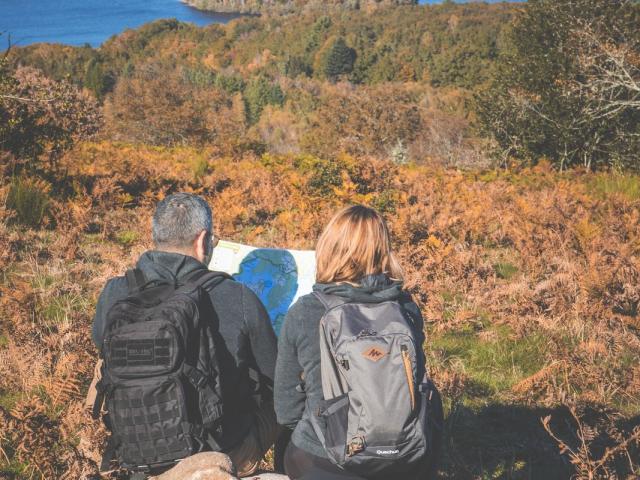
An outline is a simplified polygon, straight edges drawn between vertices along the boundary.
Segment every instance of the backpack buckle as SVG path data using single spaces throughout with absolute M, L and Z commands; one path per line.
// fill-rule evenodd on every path
M 185 365 L 185 373 L 188 379 L 196 388 L 201 389 L 208 381 L 208 377 L 198 370 L 198 369 Z

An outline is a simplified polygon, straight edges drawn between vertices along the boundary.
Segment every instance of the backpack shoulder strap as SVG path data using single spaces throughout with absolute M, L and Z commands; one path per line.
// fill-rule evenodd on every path
M 125 274 L 130 294 L 134 294 L 139 292 L 146 283 L 146 280 L 142 271 L 138 268 L 134 268 L 126 271 L 126 274 Z
M 336 295 L 332 295 L 317 291 L 312 292 L 324 306 L 327 311 L 331 309 L 345 304 L 350 302 L 348 300 L 342 297 Z
M 189 289 L 201 287 L 208 291 L 213 289 L 225 280 L 229 279 L 233 279 L 233 277 L 225 272 L 211 271 L 207 269 L 198 270 L 189 276 L 188 275 L 184 285 Z

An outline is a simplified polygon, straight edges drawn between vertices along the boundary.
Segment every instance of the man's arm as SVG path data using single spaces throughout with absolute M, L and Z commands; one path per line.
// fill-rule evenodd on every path
M 251 352 L 256 363 L 255 366 L 261 377 L 266 377 L 270 390 L 273 384 L 277 351 L 277 342 L 270 318 L 264 306 L 255 293 L 245 286 L 242 286 L 242 302 L 245 325 L 247 329 L 251 348 Z
M 126 297 L 128 293 L 127 283 L 125 277 L 115 277 L 107 282 L 99 297 L 94 318 L 92 332 L 92 338 L 99 351 L 102 347 L 106 325 L 106 315 L 110 308 L 119 300 Z

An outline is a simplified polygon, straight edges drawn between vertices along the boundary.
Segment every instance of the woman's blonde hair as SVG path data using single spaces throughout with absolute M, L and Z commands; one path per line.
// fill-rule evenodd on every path
M 332 283 L 337 282 L 358 283 L 364 276 L 374 274 L 385 274 L 394 279 L 402 279 L 402 270 L 391 250 L 390 236 L 386 223 L 380 214 L 374 209 L 358 205 L 354 205 L 339 211 L 330 221 L 319 238 L 316 249 L 316 262 L 317 266 L 316 279 L 317 283 Z

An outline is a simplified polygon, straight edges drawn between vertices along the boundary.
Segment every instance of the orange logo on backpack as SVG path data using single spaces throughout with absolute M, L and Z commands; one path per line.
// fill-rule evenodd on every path
M 386 355 L 386 353 L 381 350 L 377 347 L 374 346 L 362 352 L 362 356 L 374 362 L 378 361 Z

